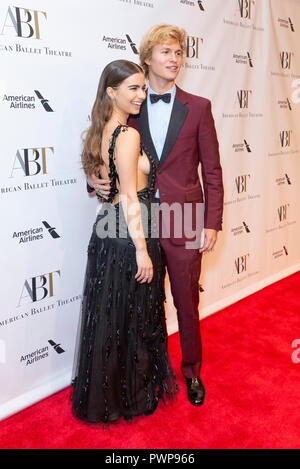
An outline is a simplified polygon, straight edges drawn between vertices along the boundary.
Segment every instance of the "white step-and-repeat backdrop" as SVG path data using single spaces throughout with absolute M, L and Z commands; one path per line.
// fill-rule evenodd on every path
M 1 255 L 0 364 L 1 381 L 0 418 L 7 416 L 70 384 L 75 340 L 79 315 L 87 246 L 97 209 L 97 200 L 87 195 L 80 161 L 81 133 L 87 128 L 100 74 L 104 65 L 113 60 L 123 58 L 138 62 L 138 46 L 144 31 L 153 24 L 165 22 L 184 27 L 188 34 L 184 65 L 177 83 L 188 91 L 211 99 L 220 146 L 225 189 L 224 226 L 214 251 L 204 256 L 200 284 L 201 298 L 200 315 L 204 317 L 265 286 L 298 270 L 300 261 L 299 244 L 300 233 L 299 206 L 299 158 L 300 142 L 296 124 L 299 120 L 300 82 L 299 43 L 300 21 L 300 2 L 291 0 L 97 0 L 64 0 L 57 2 L 46 0 L 18 0 L 14 3 L 2 0 L 0 6 L 0 111 L 1 149 L 0 170 Z M 176 315 L 167 283 L 167 312 L 169 334 L 177 330 Z

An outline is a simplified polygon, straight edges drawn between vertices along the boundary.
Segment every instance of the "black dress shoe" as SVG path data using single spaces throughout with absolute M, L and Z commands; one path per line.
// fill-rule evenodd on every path
M 203 404 L 205 397 L 205 390 L 202 382 L 199 376 L 194 378 L 186 378 L 188 398 L 191 404 L 195 406 L 199 406 Z

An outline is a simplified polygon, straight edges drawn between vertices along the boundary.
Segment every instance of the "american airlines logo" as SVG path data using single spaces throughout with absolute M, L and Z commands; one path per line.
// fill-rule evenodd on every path
M 20 363 L 26 367 L 37 363 L 44 359 L 49 358 L 49 346 L 47 345 L 42 347 L 41 347 L 34 350 L 21 356 L 20 359 Z M 51 339 L 47 342 L 52 346 L 56 353 L 61 354 L 65 352 L 65 351 L 60 345 L 62 344 L 57 344 Z
M 253 68 L 253 62 L 252 57 L 251 57 L 249 52 L 245 53 L 247 54 L 233 54 L 233 58 L 235 61 L 235 63 L 240 64 L 249 65 L 250 68 Z
M 203 12 L 205 11 L 204 4 L 205 4 L 205 0 L 180 0 L 180 4 L 182 4 L 187 6 L 194 7 L 198 4 L 200 10 Z
M 44 239 L 44 235 L 45 229 L 41 226 L 31 227 L 21 231 L 13 231 L 12 239 L 16 240 L 20 244 L 25 244 L 36 241 Z M 50 236 L 54 239 L 60 238 L 60 236 L 57 232 L 55 227 L 51 227 L 47 221 L 42 221 L 42 223 L 47 230 Z
M 231 233 L 235 236 L 245 233 L 247 234 L 251 232 L 248 224 L 244 221 L 243 221 L 241 225 L 238 226 L 231 229 Z
M 285 175 L 281 177 L 277 178 L 276 179 L 276 184 L 279 186 L 287 184 L 288 185 L 292 185 L 291 179 L 290 178 L 286 172 Z
M 126 35 L 127 41 L 128 41 L 132 50 L 134 54 L 138 55 L 139 53 L 137 48 L 136 47 L 136 43 L 133 42 L 131 38 L 127 33 Z
M 8 104 L 10 109 L 36 109 L 36 103 L 37 101 L 36 96 L 40 101 L 40 103 L 46 112 L 54 112 L 50 105 L 48 99 L 44 98 L 42 94 L 38 90 L 34 90 L 35 95 L 19 94 L 4 94 L 2 100 Z
M 56 352 L 56 353 L 61 354 L 65 352 L 65 351 L 61 346 L 61 344 L 58 344 L 56 343 L 51 339 L 48 340 L 49 343 L 53 348 Z
M 49 100 L 44 98 L 41 93 L 37 90 L 34 90 L 35 93 L 39 99 L 42 105 L 46 112 L 53 112 L 53 110 L 50 106 L 49 104 Z
M 286 246 L 284 244 L 282 248 L 277 250 L 272 253 L 274 259 L 277 259 L 283 256 L 288 256 L 288 250 Z
M 136 44 L 132 39 L 131 35 L 125 33 L 125 37 L 117 37 L 107 36 L 103 35 L 102 42 L 106 43 L 108 48 L 111 49 L 127 50 L 128 44 L 135 55 L 138 55 L 138 49 L 136 46 Z
M 49 357 L 49 347 L 47 346 L 43 346 L 45 347 L 38 348 L 30 352 L 20 356 L 20 363 L 25 366 L 29 366 L 37 363 L 44 359 Z
M 288 19 L 278 18 L 278 20 L 279 26 L 285 28 L 285 29 L 289 29 L 291 32 L 295 32 L 295 30 L 293 22 L 291 18 L 291 17 L 286 18 Z
M 47 221 L 42 221 L 43 224 L 48 231 L 51 236 L 55 239 L 60 238 L 59 234 L 55 231 L 56 229 L 55 227 L 51 227 L 48 223 Z
M 287 109 L 291 111 L 292 109 L 291 102 L 289 98 L 287 97 L 286 99 L 278 100 L 278 104 L 281 109 Z
M 235 153 L 240 152 L 244 152 L 245 150 L 249 153 L 251 153 L 251 149 L 250 144 L 244 138 L 243 143 L 232 144 L 234 145 L 232 146 Z

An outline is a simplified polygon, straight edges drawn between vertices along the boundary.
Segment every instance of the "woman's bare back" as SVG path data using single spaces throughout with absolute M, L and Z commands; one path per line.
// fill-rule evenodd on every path
M 108 123 L 104 128 L 102 136 L 101 148 L 101 152 L 103 163 L 99 165 L 99 171 L 102 179 L 110 179 L 109 175 L 110 171 L 109 166 L 109 154 L 108 152 L 112 136 L 115 129 L 115 124 Z M 138 161 L 137 174 L 137 186 L 136 190 L 137 192 L 141 190 L 147 186 L 148 179 L 148 175 L 150 171 L 150 164 L 149 160 L 144 151 L 142 153 L 139 157 Z M 117 193 L 113 201 L 113 204 L 117 204 L 119 201 L 119 197 Z M 114 155 L 114 159 L 116 167 L 118 171 L 117 163 Z M 130 152 L 132 148 L 128 147 L 128 152 Z M 117 180 L 117 189 L 119 189 L 119 184 Z M 123 128 L 126 130 L 126 127 Z

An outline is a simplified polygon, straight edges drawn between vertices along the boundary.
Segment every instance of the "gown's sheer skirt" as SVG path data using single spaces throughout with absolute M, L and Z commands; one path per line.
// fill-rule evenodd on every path
M 153 238 L 149 231 L 146 239 L 148 251 L 153 264 L 154 274 L 152 282 L 141 284 L 134 279 L 137 269 L 134 245 L 127 232 L 127 237 L 114 237 L 99 238 L 97 234 L 97 223 L 105 217 L 118 215 L 122 209 L 121 204 L 114 205 L 104 202 L 96 220 L 88 247 L 88 258 L 85 277 L 80 322 L 77 335 L 70 398 L 72 402 L 72 412 L 77 418 L 93 423 L 114 421 L 122 417 L 128 420 L 137 415 L 153 413 L 160 399 L 173 398 L 177 391 L 176 381 L 170 365 L 167 350 L 167 334 L 165 324 L 164 299 L 160 245 L 158 237 Z M 150 171 L 147 187 L 137 193 L 140 203 L 145 205 L 149 212 L 148 227 L 153 226 L 150 207 L 154 191 L 155 165 L 150 155 L 146 153 L 150 161 Z M 117 177 L 113 159 L 113 151 L 116 137 L 122 129 L 119 125 L 113 135 L 110 150 L 110 161 L 111 177 L 114 181 Z

